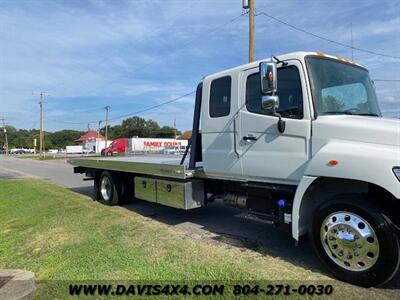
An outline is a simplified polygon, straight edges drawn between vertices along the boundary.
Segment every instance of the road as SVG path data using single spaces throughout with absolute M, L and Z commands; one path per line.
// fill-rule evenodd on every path
M 194 239 L 206 239 L 228 247 L 236 247 L 253 250 L 262 254 L 280 258 L 312 270 L 329 276 L 321 266 L 313 252 L 310 243 L 306 242 L 294 248 L 294 242 L 289 233 L 281 229 L 277 230 L 265 224 L 256 223 L 237 217 L 242 211 L 235 208 L 228 207 L 217 201 L 204 208 L 186 211 L 171 208 L 139 200 L 134 200 L 130 203 L 123 205 L 123 209 L 127 209 L 184 231 L 187 236 Z M 0 178 L 39 178 L 47 180 L 77 192 L 91 196 L 92 182 L 82 180 L 84 176 L 79 174 L 73 174 L 72 167 L 63 160 L 37 161 L 39 160 L 0 157 Z M 390 295 L 399 295 L 400 289 L 400 276 L 398 276 L 384 287 L 381 291 Z
M 0 157 L 0 178 L 40 178 L 45 179 L 62 186 L 69 188 L 79 188 L 92 186 L 91 182 L 82 181 L 83 175 L 78 174 L 74 175 L 72 166 L 66 163 L 66 160 L 62 159 L 39 161 L 39 160 L 24 158 Z

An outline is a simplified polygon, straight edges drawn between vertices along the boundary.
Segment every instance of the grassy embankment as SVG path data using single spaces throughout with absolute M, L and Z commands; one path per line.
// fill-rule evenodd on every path
M 253 280 L 276 280 L 309 284 L 320 282 L 333 284 L 336 288 L 334 294 L 353 298 L 369 298 L 378 296 L 378 290 L 368 290 L 346 285 L 339 288 L 339 283 L 317 272 L 311 271 L 276 257 L 260 254 L 255 251 L 227 247 L 207 241 L 189 239 L 184 233 L 156 221 L 120 207 L 106 207 L 83 196 L 46 182 L 37 180 L 0 180 L 0 268 L 15 268 L 31 270 L 35 273 L 39 283 L 36 298 L 67 298 L 68 283 L 82 280 L 123 281 L 151 280 L 157 282 L 197 281 L 202 282 L 217 281 L 221 283 L 236 280 L 245 282 Z

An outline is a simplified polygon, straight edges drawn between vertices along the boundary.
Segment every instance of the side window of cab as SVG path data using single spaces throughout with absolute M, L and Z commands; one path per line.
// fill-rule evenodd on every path
M 277 72 L 278 84 L 279 107 L 276 111 L 286 118 L 303 119 L 303 103 L 301 83 L 298 69 L 294 66 L 288 66 L 286 67 L 278 68 Z M 262 96 L 260 89 L 260 78 L 259 73 L 250 74 L 247 78 L 246 85 L 246 107 L 249 112 L 268 115 L 272 115 L 272 111 L 266 111 L 261 108 L 261 102 Z
M 210 117 L 215 118 L 227 116 L 230 114 L 231 104 L 231 83 L 232 81 L 230 76 L 227 76 L 215 79 L 211 82 L 209 104 L 209 111 Z

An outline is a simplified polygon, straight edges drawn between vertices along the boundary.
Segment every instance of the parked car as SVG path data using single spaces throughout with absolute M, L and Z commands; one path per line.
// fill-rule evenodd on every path
M 12 149 L 10 150 L 10 154 L 25 154 L 26 152 L 24 149 L 20 148 L 15 148 L 17 149 Z

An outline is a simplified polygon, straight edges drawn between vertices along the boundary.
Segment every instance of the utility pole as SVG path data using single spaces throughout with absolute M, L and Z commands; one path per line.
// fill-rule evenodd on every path
M 248 0 L 249 16 L 249 63 L 254 61 L 255 57 L 255 5 L 254 0 Z
M 5 138 L 6 156 L 7 154 L 8 156 L 8 142 L 7 131 L 5 125 L 5 119 L 3 118 L 1 119 L 3 126 L 3 130 Z
M 42 159 L 44 157 L 45 153 L 44 138 L 43 123 L 43 108 L 44 98 L 45 92 L 40 92 L 39 96 L 40 96 L 39 100 L 40 112 L 39 120 L 40 128 L 39 147 L 40 159 Z M 32 91 L 32 95 L 35 95 L 34 91 L 33 93 Z
M 90 130 L 90 123 L 88 123 L 88 133 Z
M 174 118 L 174 138 L 177 139 L 177 133 L 176 122 L 176 118 Z
M 98 121 L 98 138 L 100 138 L 100 133 L 101 125 L 102 121 L 100 121 L 102 120 Z
M 106 123 L 105 134 L 105 138 L 106 142 L 105 143 L 105 147 L 109 146 L 107 145 L 108 141 L 108 119 L 109 109 L 112 107 L 108 106 L 105 106 L 104 108 L 106 111 Z
M 40 159 L 44 158 L 43 157 L 44 147 L 44 142 L 43 125 L 43 102 L 44 94 L 42 91 L 40 94 L 39 106 L 40 104 L 40 150 L 39 148 L 40 155 Z
M 100 121 L 102 120 L 98 121 L 98 129 L 97 140 L 96 145 L 97 149 L 96 147 L 96 152 L 99 151 L 100 145 L 99 146 L 100 140 L 100 133 L 101 125 L 102 121 Z M 107 147 L 106 145 L 105 147 Z

